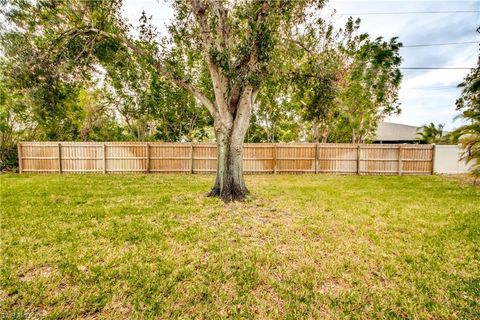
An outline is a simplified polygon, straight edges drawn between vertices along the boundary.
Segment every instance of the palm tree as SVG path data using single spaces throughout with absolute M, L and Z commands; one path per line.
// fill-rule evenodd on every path
M 459 116 L 467 121 L 467 124 L 462 126 L 454 131 L 454 135 L 459 138 L 459 141 L 465 150 L 463 157 L 468 162 L 472 161 L 474 166 L 470 169 L 475 178 L 475 184 L 477 178 L 480 177 L 480 55 L 479 57 L 476 68 L 472 69 L 469 75 L 467 75 L 464 82 L 459 85 L 459 87 L 463 88 L 461 97 L 456 102 L 457 110 L 464 110 Z
M 465 159 L 468 163 L 472 161 L 473 165 L 471 169 L 472 174 L 475 176 L 475 184 L 477 179 L 480 175 L 480 111 L 471 110 L 467 110 L 462 113 L 461 117 L 471 123 L 462 126 L 454 131 L 455 136 L 459 137 L 458 140 L 465 150 L 461 159 Z
M 417 130 L 417 135 L 418 135 L 421 142 L 430 144 L 431 143 L 437 143 L 443 141 L 444 128 L 444 124 L 440 124 L 436 125 L 432 122 L 432 123 L 423 126 Z

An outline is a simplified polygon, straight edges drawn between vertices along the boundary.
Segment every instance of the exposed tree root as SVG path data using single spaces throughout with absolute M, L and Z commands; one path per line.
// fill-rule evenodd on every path
M 207 194 L 207 197 L 219 197 L 220 195 L 220 188 L 218 186 L 214 186 L 211 191 Z
M 211 191 L 206 195 L 209 197 L 219 197 L 226 203 L 234 201 L 238 201 L 240 202 L 245 201 L 246 197 L 249 192 L 247 188 L 243 187 L 236 183 L 229 183 L 222 192 L 218 186 L 214 186 Z
M 224 186 L 223 190 L 221 192 L 221 197 L 224 202 L 240 201 L 244 201 L 246 198 L 247 192 L 248 192 L 245 186 L 235 181 L 233 177 L 231 177 L 231 178 L 226 181 L 228 181 Z

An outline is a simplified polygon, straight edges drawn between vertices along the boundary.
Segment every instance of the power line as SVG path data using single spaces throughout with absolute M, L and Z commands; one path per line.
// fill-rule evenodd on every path
M 479 44 L 480 42 L 478 41 L 467 41 L 465 42 L 458 42 L 442 43 L 424 44 L 423 44 L 403 45 L 402 48 L 417 47 L 423 47 L 438 46 L 453 45 L 472 44 Z
M 414 70 L 470 70 L 476 68 L 474 67 L 399 67 L 399 69 Z
M 446 89 L 456 89 L 459 87 L 456 85 L 446 85 L 444 86 L 440 86 L 422 87 L 410 87 L 402 88 L 402 90 L 429 90 Z
M 395 15 L 416 14 L 436 14 L 457 13 L 479 13 L 480 11 L 480 10 L 454 10 L 450 11 L 415 11 L 393 12 L 375 12 L 353 13 L 335 13 L 338 15 Z
M 419 14 L 444 14 L 453 13 L 457 14 L 466 13 L 480 13 L 480 10 L 453 10 L 451 11 L 420 11 L 386 12 L 371 12 L 349 13 L 335 13 L 334 15 L 343 16 L 350 15 L 348 16 L 357 15 L 396 15 Z M 154 18 L 150 20 L 159 21 L 163 21 L 170 20 L 172 19 L 164 18 L 161 19 L 159 18 L 156 19 Z M 323 14 L 323 16 L 330 16 L 330 14 Z

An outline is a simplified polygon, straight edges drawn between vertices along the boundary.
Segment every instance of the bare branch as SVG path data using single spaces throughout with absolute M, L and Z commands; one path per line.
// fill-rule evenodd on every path
M 289 41 L 295 44 L 300 47 L 304 50 L 311 55 L 313 55 L 315 54 L 300 41 L 293 39 L 285 39 L 283 40 Z

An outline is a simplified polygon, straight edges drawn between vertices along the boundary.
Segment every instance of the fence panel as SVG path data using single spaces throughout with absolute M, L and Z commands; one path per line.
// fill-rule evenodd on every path
M 358 145 L 348 144 L 318 144 L 318 172 L 322 173 L 357 174 L 358 158 Z
M 103 172 L 104 168 L 103 153 L 103 143 L 86 143 L 84 144 L 67 142 L 59 143 L 61 160 L 61 171 L 67 173 L 76 173 Z
M 193 173 L 215 173 L 217 166 L 217 149 L 215 144 L 194 144 L 193 161 Z
M 432 174 L 433 172 L 434 155 L 436 146 L 430 145 L 424 146 L 422 145 L 418 146 L 414 145 L 410 145 L 402 147 L 403 154 L 402 157 L 402 174 Z
M 276 173 L 315 173 L 315 159 L 316 161 L 315 152 L 315 144 L 306 143 L 302 144 L 295 144 L 279 143 L 277 145 L 276 162 L 277 166 Z
M 259 174 L 274 173 L 274 144 L 265 143 L 259 144 L 255 144 L 245 144 L 243 162 L 243 168 L 245 173 L 250 174 Z
M 19 148 L 21 156 L 19 160 L 23 172 L 60 172 L 58 152 L 58 143 L 26 144 L 22 143 Z
M 156 172 L 171 173 L 180 172 L 191 172 L 191 167 L 190 162 L 192 155 L 192 145 L 190 144 L 157 143 L 149 143 L 149 147 L 150 151 L 149 155 L 150 167 L 149 172 Z
M 215 173 L 217 165 L 217 149 L 215 144 L 197 143 L 91 142 L 23 142 L 18 144 L 20 172 L 94 173 Z M 313 173 L 380 175 L 407 174 L 433 174 L 434 145 L 367 145 L 345 144 L 283 143 L 246 143 L 244 150 L 244 172 L 248 174 L 261 174 L 286 173 L 290 174 Z
M 360 147 L 360 165 L 359 174 L 386 175 L 399 174 L 399 154 L 400 146 L 396 145 L 364 145 Z

